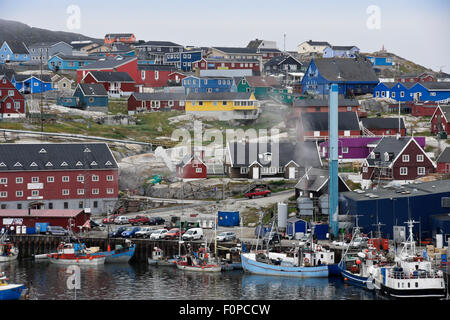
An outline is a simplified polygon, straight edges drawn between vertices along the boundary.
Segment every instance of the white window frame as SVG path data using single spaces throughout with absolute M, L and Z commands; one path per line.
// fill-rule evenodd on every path
M 424 167 L 417 167 L 417 174 L 420 175 L 425 175 L 426 173 L 426 168 Z
M 402 154 L 402 162 L 410 162 L 410 158 L 408 154 L 404 154 L 403 156 Z
M 39 177 L 32 177 L 32 183 L 39 183 Z
M 422 154 L 418 154 L 416 157 L 416 161 L 419 162 L 424 162 L 424 155 Z
M 106 179 L 107 178 L 106 180 L 109 181 L 114 181 L 114 176 L 112 175 L 107 175 Z
M 16 177 L 16 184 L 22 184 L 24 180 L 23 181 L 23 177 Z
M 62 195 L 64 196 L 68 196 L 70 194 L 70 190 L 68 189 L 62 189 Z
M 202 173 L 202 171 L 203 171 L 201 167 L 197 167 L 199 168 L 196 168 L 196 173 Z
M 248 174 L 248 167 L 240 167 L 240 174 Z
M 54 181 L 54 177 L 52 176 L 47 176 L 47 183 L 53 183 Z
M 99 176 L 97 175 L 92 175 L 92 181 L 94 182 L 98 182 L 99 180 Z
M 6 185 L 8 182 L 8 178 L 0 178 L 0 184 L 2 184 Z
M 92 194 L 98 195 L 99 193 L 99 189 L 97 188 L 93 188 L 92 190 Z
M 21 190 L 17 191 L 16 192 L 16 197 L 23 197 L 23 191 Z
M 84 176 L 82 175 L 78 175 L 77 178 L 77 182 L 84 182 Z
M 35 197 L 39 196 L 39 190 L 32 190 L 31 194 L 34 198 Z
M 400 175 L 407 175 L 408 173 L 408 167 L 400 167 Z
M 109 194 L 114 194 L 114 189 L 112 188 L 107 188 L 106 193 Z
M 69 176 L 62 176 L 62 182 L 69 182 L 70 180 Z
M 0 198 L 7 198 L 8 194 L 7 191 L 1 191 L 0 194 Z
M 77 189 L 77 195 L 84 195 L 84 189 Z

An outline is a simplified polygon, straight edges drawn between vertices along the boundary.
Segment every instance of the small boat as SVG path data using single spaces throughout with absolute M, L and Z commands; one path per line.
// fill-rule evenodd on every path
M 378 292 L 391 298 L 427 298 L 442 299 L 446 297 L 447 291 L 443 272 L 440 270 L 435 270 L 432 266 L 431 261 L 425 259 L 417 254 L 415 248 L 415 243 L 413 237 L 413 227 L 414 221 L 408 221 L 409 232 L 409 236 L 400 253 L 396 255 L 394 265 L 386 267 L 379 267 L 374 269 L 373 275 L 375 288 Z
M 177 258 L 169 258 L 164 255 L 164 251 L 157 247 L 153 247 L 152 254 L 150 258 L 148 258 L 148 265 L 167 266 L 176 266 Z
M 17 300 L 26 293 L 27 289 L 25 285 L 21 284 L 9 284 L 4 272 L 3 271 L 0 275 L 0 300 Z
M 116 245 L 114 250 L 111 250 L 99 252 L 97 247 L 87 248 L 87 252 L 92 256 L 106 256 L 105 263 L 128 263 L 133 256 L 135 251 L 136 245 L 127 240 L 125 243 L 125 246 L 119 245 L 121 244 Z
M 266 250 L 262 250 L 248 253 L 241 253 L 242 268 L 248 273 L 275 276 L 297 277 L 302 278 L 325 277 L 329 277 L 329 269 L 328 264 L 334 264 L 334 253 L 329 251 L 322 251 L 317 248 L 305 251 L 300 250 L 296 248 L 290 252 L 284 253 L 270 252 Z
M 0 262 L 5 262 L 12 261 L 17 259 L 19 254 L 19 250 L 12 244 L 14 243 L 7 242 L 3 242 L 5 243 L 0 243 Z
M 206 248 L 201 248 L 196 252 L 190 252 L 186 255 L 181 257 L 177 262 L 176 265 L 178 269 L 187 271 L 206 272 L 221 272 L 223 266 L 212 259 Z
M 231 252 L 226 253 L 225 258 L 224 257 L 221 261 L 222 268 L 222 271 L 241 270 L 242 270 L 242 264 L 240 256 L 241 247 L 236 247 L 234 248 L 230 248 L 229 251 Z
M 48 259 L 51 263 L 58 264 L 64 264 L 87 265 L 97 265 L 104 264 L 106 259 L 105 255 L 93 255 L 87 252 L 85 247 L 81 244 L 75 243 L 69 243 L 61 242 L 56 253 L 47 254 Z

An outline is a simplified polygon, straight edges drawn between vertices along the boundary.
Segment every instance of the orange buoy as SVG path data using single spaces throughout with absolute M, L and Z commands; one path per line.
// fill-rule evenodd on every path
M 349 280 L 345 277 L 344 280 L 345 281 Z
M 79 258 L 77 258 L 76 260 L 77 264 L 79 262 Z
M 108 252 L 112 250 L 110 250 L 110 245 L 108 243 L 107 250 Z

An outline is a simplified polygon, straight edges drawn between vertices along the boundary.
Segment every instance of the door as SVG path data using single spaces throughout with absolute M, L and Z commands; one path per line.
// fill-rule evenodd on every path
M 295 167 L 289 167 L 289 179 L 295 179 Z
M 259 179 L 259 167 L 253 167 L 252 172 L 252 179 Z

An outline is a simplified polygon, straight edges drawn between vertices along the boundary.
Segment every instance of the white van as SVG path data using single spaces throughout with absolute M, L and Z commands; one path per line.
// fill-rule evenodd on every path
M 129 218 L 126 216 L 119 216 L 115 218 L 114 221 L 115 224 L 127 224 L 129 222 Z
M 201 228 L 192 228 L 188 230 L 183 234 L 182 239 L 187 241 L 198 240 L 203 238 L 203 229 Z

